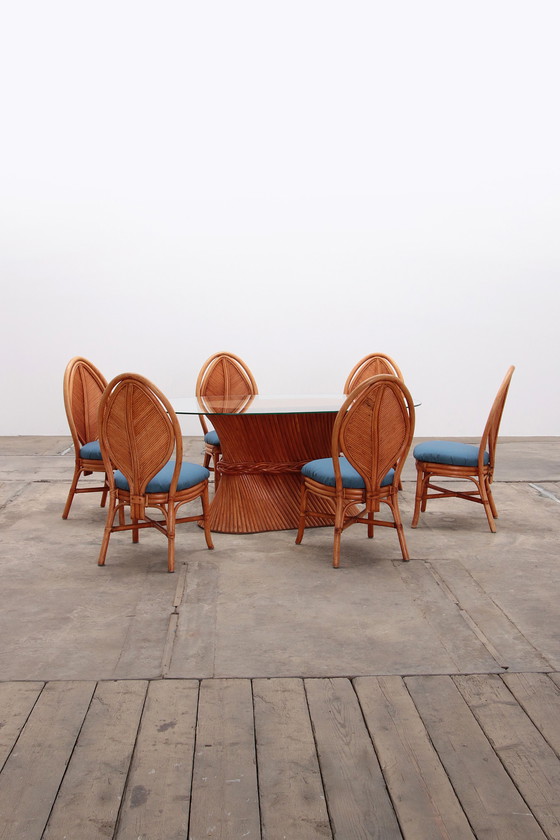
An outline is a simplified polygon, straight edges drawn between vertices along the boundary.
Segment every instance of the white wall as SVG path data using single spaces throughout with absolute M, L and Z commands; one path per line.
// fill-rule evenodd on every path
M 468 435 L 480 433 L 492 399 L 510 363 L 517 365 L 502 426 L 503 435 L 558 435 L 557 323 L 559 314 L 560 124 L 558 101 L 560 8 L 555 0 L 396 1 L 262 0 L 68 2 L 21 0 L 3 12 L 0 39 L 2 135 L 0 213 L 2 399 L 0 409 L 0 434 L 67 434 L 61 391 L 64 366 L 74 354 L 89 357 L 109 377 L 128 369 L 147 375 L 170 396 L 192 394 L 199 366 L 212 352 L 225 349 L 241 355 L 252 368 L 262 393 L 337 392 L 356 360 L 374 349 L 394 355 L 418 400 L 417 435 Z

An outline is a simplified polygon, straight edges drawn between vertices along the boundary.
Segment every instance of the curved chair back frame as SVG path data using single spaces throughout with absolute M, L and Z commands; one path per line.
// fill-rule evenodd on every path
M 242 359 L 234 354 L 221 351 L 208 358 L 202 367 L 198 376 L 195 388 L 195 395 L 199 398 L 215 396 L 224 396 L 230 401 L 233 397 L 232 411 L 239 410 L 246 405 L 248 397 L 258 395 L 258 388 L 252 373 Z M 217 467 L 221 454 L 220 444 L 205 443 L 204 466 L 214 470 L 216 487 L 219 481 L 219 474 Z M 208 434 L 209 429 L 204 415 L 199 415 L 204 436 Z M 234 397 L 240 397 L 237 405 Z
M 377 375 L 384 374 L 394 375 L 403 380 L 402 373 L 392 358 L 385 354 L 379 353 L 371 353 L 366 356 L 357 363 L 351 371 L 346 380 L 343 393 L 349 394 L 360 384 L 367 379 Z
M 67 519 L 75 493 L 102 492 L 101 506 L 104 506 L 108 490 L 107 483 L 100 487 L 77 488 L 80 475 L 88 475 L 94 472 L 106 472 L 102 460 L 81 457 L 80 450 L 84 445 L 98 440 L 98 409 L 103 392 L 107 384 L 106 379 L 92 363 L 83 357 L 78 356 L 71 359 L 65 369 L 63 387 L 64 404 L 72 438 L 75 457 L 74 474 L 62 517 Z
M 489 481 L 492 482 L 495 459 L 495 454 L 498 437 L 499 429 L 511 381 L 515 368 L 511 365 L 507 372 L 495 398 L 489 414 L 481 440 L 478 459 L 479 469 L 483 467 L 484 463 L 484 455 L 487 450 L 489 456 Z

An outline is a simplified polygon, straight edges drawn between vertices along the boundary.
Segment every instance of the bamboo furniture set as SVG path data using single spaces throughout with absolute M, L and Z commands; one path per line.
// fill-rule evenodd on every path
M 116 531 L 130 530 L 135 543 L 142 528 L 153 527 L 164 533 L 168 541 L 168 571 L 174 571 L 175 525 L 196 520 L 204 531 L 207 547 L 212 548 L 211 532 L 242 533 L 297 529 L 296 544 L 301 543 L 306 526 L 334 525 L 333 567 L 339 567 L 341 533 L 355 523 L 366 524 L 369 538 L 377 525 L 396 529 L 403 560 L 410 559 L 398 503 L 402 469 L 413 439 L 415 412 L 413 400 L 394 361 L 383 354 L 370 354 L 353 366 L 340 396 L 273 398 L 260 395 L 252 373 L 238 356 L 224 352 L 211 355 L 199 373 L 194 397 L 169 401 L 150 381 L 134 373 L 117 376 L 109 384 L 95 367 L 81 356 L 70 361 L 64 376 L 64 399 L 76 455 L 74 474 L 63 514 L 67 518 L 75 492 L 102 492 L 101 506 L 109 499 L 106 524 L 98 562 L 104 564 L 110 536 Z M 437 441 L 428 451 L 423 443 L 414 450 L 418 472 L 413 528 L 430 497 L 455 496 L 484 504 L 491 531 L 497 514 L 490 490 L 499 424 L 513 371 L 511 367 L 497 395 L 480 446 L 467 451 L 465 464 L 456 466 L 457 451 L 453 451 L 451 469 L 445 442 Z M 204 435 L 204 465 L 183 462 L 182 438 L 178 418 L 180 414 L 199 415 Z M 475 483 L 475 491 L 448 491 L 431 483 L 434 475 L 465 478 Z M 95 472 L 104 473 L 103 486 L 78 488 L 79 477 Z M 179 507 L 200 498 L 203 512 L 189 517 L 178 515 Z M 381 503 L 390 508 L 391 520 L 378 519 Z M 211 470 L 214 474 L 214 499 L 209 500 L 208 481 Z M 155 520 L 146 509 L 156 509 L 161 517 Z

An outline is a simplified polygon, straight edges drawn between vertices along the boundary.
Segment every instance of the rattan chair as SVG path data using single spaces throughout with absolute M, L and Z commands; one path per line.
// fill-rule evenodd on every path
M 65 370 L 63 388 L 65 408 L 72 438 L 75 456 L 74 474 L 63 513 L 62 518 L 67 519 L 75 493 L 102 492 L 101 506 L 105 506 L 108 490 L 106 475 L 103 486 L 85 487 L 77 487 L 81 475 L 89 475 L 95 472 L 105 473 L 98 437 L 98 409 L 102 394 L 107 384 L 106 380 L 97 368 L 85 358 L 75 356 L 68 364 Z
M 349 394 L 362 382 L 376 375 L 383 374 L 387 374 L 394 375 L 403 380 L 402 374 L 396 363 L 387 355 L 380 353 L 371 353 L 360 360 L 353 368 L 350 372 L 345 383 L 343 394 Z
M 325 511 L 314 510 L 310 497 L 317 496 L 329 501 L 333 506 L 334 533 L 333 568 L 339 567 L 341 535 L 344 530 L 355 523 L 368 525 L 368 537 L 373 537 L 375 525 L 391 527 L 397 530 L 403 561 L 409 558 L 398 501 L 399 482 L 402 468 L 412 440 L 415 420 L 415 411 L 411 395 L 401 379 L 393 375 L 381 374 L 364 381 L 351 392 L 336 417 L 332 436 L 331 457 L 311 461 L 302 468 L 302 483 L 299 527 L 295 543 L 301 543 L 306 525 L 315 517 L 325 518 Z M 386 503 L 392 511 L 393 521 L 375 519 L 381 502 Z M 356 512 L 356 506 L 365 505 Z
M 114 378 L 106 388 L 99 407 L 99 432 L 101 449 L 108 476 L 109 496 L 106 524 L 98 562 L 104 566 L 110 535 L 116 531 L 132 530 L 133 542 L 138 542 L 140 529 L 152 527 L 164 534 L 168 541 L 168 571 L 173 573 L 175 562 L 175 525 L 186 522 L 202 522 L 208 548 L 213 548 L 208 519 L 208 485 L 209 471 L 200 465 L 182 461 L 183 447 L 181 428 L 175 413 L 167 398 L 147 379 L 135 374 L 125 373 Z M 177 517 L 180 506 L 200 498 L 203 512 L 187 517 Z M 153 519 L 147 514 L 147 508 L 159 511 L 163 518 Z M 129 508 L 130 522 L 125 522 L 125 510 Z M 119 525 L 114 525 L 117 514 Z
M 501 419 L 512 376 L 515 368 L 511 366 L 508 370 L 494 401 L 479 446 L 462 442 L 439 440 L 420 443 L 413 450 L 417 471 L 417 479 L 415 505 L 412 523 L 413 529 L 417 526 L 420 513 L 426 511 L 427 499 L 453 497 L 475 502 L 484 506 L 490 530 L 496 532 L 495 520 L 498 516 L 490 486 L 493 480 L 497 439 Z M 476 489 L 468 491 L 450 490 L 432 483 L 432 477 L 469 480 L 475 484 Z
M 196 397 L 202 397 L 222 396 L 230 400 L 232 411 L 242 407 L 248 397 L 258 394 L 257 384 L 251 372 L 242 359 L 232 353 L 220 352 L 211 356 L 203 365 L 198 376 L 195 389 Z M 200 415 L 200 420 L 204 436 L 205 449 L 203 465 L 214 472 L 214 482 L 216 488 L 219 482 L 219 472 L 217 468 L 221 455 L 221 448 L 219 438 L 215 430 L 209 428 L 204 416 Z M 235 406 L 235 398 L 239 398 L 239 406 Z

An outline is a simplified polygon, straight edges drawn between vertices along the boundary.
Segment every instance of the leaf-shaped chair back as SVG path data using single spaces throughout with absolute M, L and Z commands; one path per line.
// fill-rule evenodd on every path
M 395 375 L 402 380 L 402 374 L 395 361 L 385 354 L 379 353 L 373 353 L 367 355 L 356 364 L 349 374 L 345 384 L 343 393 L 348 394 L 361 383 L 367 379 L 377 375 L 384 374 Z
M 131 515 L 142 519 L 146 485 L 175 455 L 175 468 L 169 494 L 174 495 L 183 455 L 182 438 L 180 426 L 171 404 L 158 388 L 146 378 L 136 374 L 127 373 L 115 377 L 108 385 L 100 405 L 99 416 L 99 435 L 103 458 L 111 468 L 120 470 L 127 479 L 131 496 Z
M 415 418 L 414 404 L 411 395 L 401 379 L 394 375 L 380 374 L 363 382 L 352 391 L 338 413 L 333 431 L 332 455 L 335 466 L 335 476 L 339 471 L 337 455 L 341 452 L 364 479 L 366 486 L 366 496 L 375 496 L 383 480 L 391 468 L 395 469 L 394 483 L 399 481 L 401 470 L 413 437 Z
M 74 357 L 68 364 L 65 371 L 63 388 L 65 408 L 76 451 L 86 443 L 97 440 L 98 436 L 98 411 L 102 395 L 107 385 L 106 379 L 94 365 L 83 357 Z

